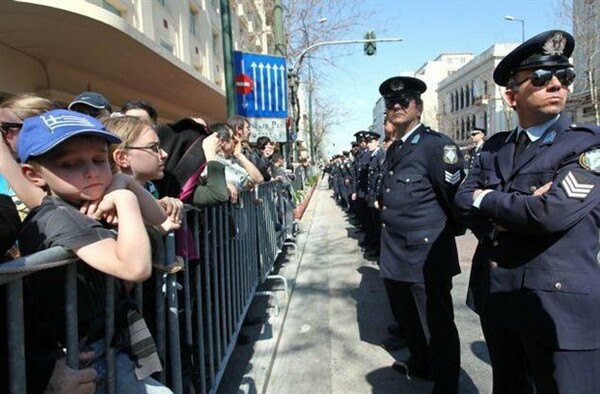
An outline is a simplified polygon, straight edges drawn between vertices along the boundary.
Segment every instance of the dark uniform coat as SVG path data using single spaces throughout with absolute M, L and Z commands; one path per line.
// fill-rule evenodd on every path
M 383 149 L 377 148 L 374 152 L 369 152 L 370 160 L 368 166 L 367 196 L 366 197 L 367 203 L 369 207 L 373 207 L 376 200 L 379 180 L 382 173 L 385 160 L 385 153 Z
M 478 161 L 459 191 L 454 202 L 456 211 L 480 239 L 474 258 L 470 288 L 472 304 L 479 313 L 511 325 L 513 330 L 531 338 L 535 338 L 551 348 L 577 350 L 600 348 L 600 175 L 600 129 L 590 126 L 580 127 L 574 126 L 566 115 L 562 114 L 557 122 L 523 152 L 517 161 L 513 163 L 516 132 L 496 133 L 484 146 Z M 477 189 L 494 190 L 484 197 L 479 209 L 472 207 L 473 193 Z M 533 196 L 535 190 L 552 181 L 551 189 L 541 196 Z
M 380 267 L 383 278 L 401 281 L 419 283 L 446 280 L 460 272 L 455 236 L 457 229 L 451 218 L 451 205 L 455 194 L 464 175 L 461 153 L 456 144 L 448 137 L 421 124 L 409 137 L 406 142 L 396 141 L 387 151 L 386 166 L 382 181 L 382 234 Z

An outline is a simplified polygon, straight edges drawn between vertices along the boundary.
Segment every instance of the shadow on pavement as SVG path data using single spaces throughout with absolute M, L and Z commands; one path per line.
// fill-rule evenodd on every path
M 489 356 L 488 350 L 485 341 L 475 341 L 471 343 L 471 349 L 473 353 L 475 356 L 489 365 L 491 365 L 491 362 Z

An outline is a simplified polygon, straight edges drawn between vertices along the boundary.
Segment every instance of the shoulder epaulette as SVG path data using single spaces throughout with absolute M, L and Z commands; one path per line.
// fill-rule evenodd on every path
M 593 134 L 600 135 L 600 127 L 595 125 L 586 124 L 580 125 L 574 123 L 570 125 L 568 130 L 573 131 L 579 131 L 588 132 Z

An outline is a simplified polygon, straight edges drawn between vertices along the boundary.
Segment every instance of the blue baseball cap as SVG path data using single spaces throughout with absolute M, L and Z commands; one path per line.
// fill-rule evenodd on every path
M 75 97 L 73 101 L 69 104 L 68 109 L 72 109 L 75 104 L 83 104 L 99 110 L 101 109 L 105 109 L 112 113 L 112 109 L 108 101 L 102 94 L 95 92 L 91 91 L 87 91 L 82 93 Z
M 66 110 L 52 110 L 41 115 L 25 119 L 17 141 L 17 152 L 22 163 L 26 163 L 30 157 L 38 156 L 48 152 L 70 138 L 80 135 L 92 135 L 100 137 L 104 139 L 109 143 L 120 143 L 121 139 L 114 134 L 106 130 L 102 124 L 94 118 L 87 115 L 72 111 Z

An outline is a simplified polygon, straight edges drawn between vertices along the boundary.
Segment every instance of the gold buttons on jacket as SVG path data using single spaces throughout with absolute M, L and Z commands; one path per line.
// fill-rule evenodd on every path
M 389 171 L 389 174 L 390 176 L 394 174 L 393 171 Z
M 493 269 L 499 268 L 498 267 L 498 263 L 493 261 L 490 263 L 490 267 Z
M 427 237 L 425 237 L 424 240 L 424 242 L 428 243 L 429 242 L 429 238 Z
M 382 223 L 382 227 L 385 228 L 386 226 L 386 224 L 384 223 Z
M 537 189 L 537 187 L 533 185 L 532 185 L 529 190 L 530 190 L 531 193 L 534 193 Z
M 387 208 L 387 206 L 383 206 L 382 209 L 382 210 L 386 210 Z

